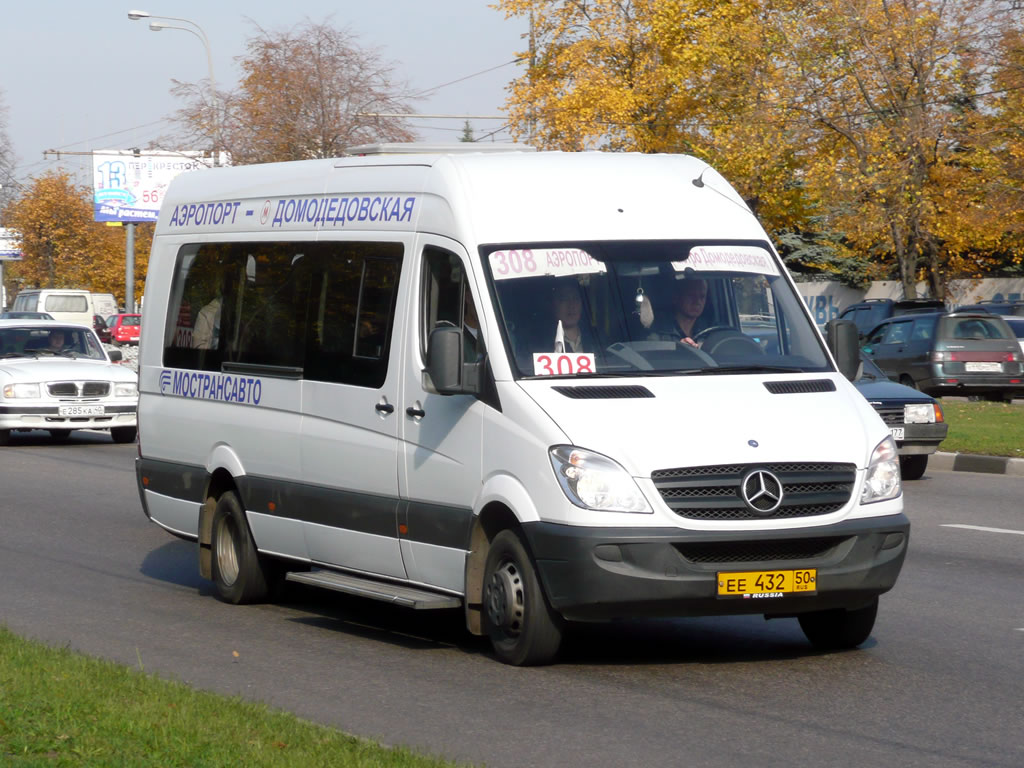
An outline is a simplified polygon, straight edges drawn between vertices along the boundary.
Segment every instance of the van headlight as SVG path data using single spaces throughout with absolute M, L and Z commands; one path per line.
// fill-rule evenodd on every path
M 602 511 L 641 513 L 652 513 L 653 511 L 631 476 L 616 461 L 597 453 L 569 446 L 561 445 L 550 448 L 550 459 L 557 478 L 568 499 L 574 504 L 583 508 Z
M 861 500 L 861 504 L 873 503 L 898 497 L 901 492 L 901 480 L 897 448 L 891 436 L 887 436 L 874 450 L 868 465 Z
M 138 388 L 136 383 L 115 383 L 114 394 L 117 397 L 130 397 L 138 395 Z
M 15 383 L 13 384 L 8 384 L 3 387 L 3 394 L 5 398 L 13 399 L 16 398 L 25 398 L 38 399 L 40 396 L 40 391 L 39 384 L 35 383 Z

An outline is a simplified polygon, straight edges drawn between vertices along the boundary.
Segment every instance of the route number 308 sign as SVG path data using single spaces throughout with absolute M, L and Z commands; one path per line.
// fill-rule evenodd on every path
M 534 369 L 534 375 L 540 376 L 551 375 L 570 375 L 596 372 L 595 361 L 595 355 L 588 353 L 556 353 L 533 353 Z

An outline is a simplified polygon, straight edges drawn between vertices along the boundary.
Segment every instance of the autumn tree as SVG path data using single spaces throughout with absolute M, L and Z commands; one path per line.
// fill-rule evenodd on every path
M 1016 76 L 1001 61 L 1000 39 L 1010 45 L 1021 20 L 1005 12 L 1009 3 L 924 0 L 640 0 L 504 0 L 498 4 L 509 15 L 531 17 L 531 66 L 510 88 L 509 108 L 515 132 L 549 148 L 687 152 L 707 160 L 727 174 L 771 232 L 801 246 L 819 266 L 838 271 L 839 261 L 898 272 L 907 296 L 914 296 L 916 280 L 927 276 L 935 294 L 969 262 L 990 267 L 1022 231 L 1009 193 L 996 194 L 1000 184 L 1021 188 L 997 140 L 1013 110 L 994 102 L 996 76 Z
M 218 95 L 216 104 L 211 103 L 208 84 L 178 83 L 171 92 L 187 103 L 176 115 L 194 144 L 210 145 L 230 152 L 233 164 L 244 164 L 341 156 L 349 146 L 378 141 L 408 141 L 415 137 L 403 119 L 386 116 L 410 111 L 401 94 L 405 86 L 394 78 L 392 67 L 375 50 L 361 47 L 353 34 L 324 22 L 307 21 L 291 29 L 282 31 L 263 30 L 248 40 L 246 53 L 238 58 L 243 75 L 238 88 Z
M 125 237 L 123 228 L 106 226 L 93 220 L 92 191 L 90 187 L 75 184 L 69 172 L 58 170 L 48 172 L 35 178 L 21 190 L 22 195 L 7 206 L 4 217 L 6 224 L 20 234 L 23 260 L 8 263 L 5 275 L 11 297 L 21 288 L 76 288 L 113 293 L 121 303 L 125 295 Z M 150 223 L 136 226 L 135 260 L 136 278 L 134 296 L 140 296 L 143 289 L 153 228 Z

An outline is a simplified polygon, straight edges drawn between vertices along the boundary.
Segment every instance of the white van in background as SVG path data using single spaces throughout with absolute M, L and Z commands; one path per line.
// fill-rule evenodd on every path
M 93 313 L 103 318 L 105 318 L 118 313 L 118 305 L 115 296 L 111 293 L 92 293 Z
M 92 292 L 86 290 L 66 289 L 27 289 L 18 293 L 11 308 L 12 311 L 46 312 L 56 320 L 64 322 L 76 323 L 93 327 L 93 315 L 102 314 L 95 310 Z M 109 293 L 102 296 L 111 296 Z
M 231 604 L 263 600 L 285 579 L 422 609 L 461 607 L 470 632 L 489 635 L 496 657 L 510 664 L 540 664 L 555 658 L 566 623 L 646 616 L 749 614 L 796 618 L 809 640 L 820 648 L 849 648 L 866 641 L 874 625 L 879 596 L 894 586 L 909 544 L 896 448 L 886 425 L 850 382 L 858 368 L 856 328 L 843 320 L 829 325 L 827 346 L 762 227 L 733 188 L 702 160 L 676 155 L 503 151 L 469 145 L 361 147 L 343 159 L 223 168 L 180 175 L 170 184 L 156 229 L 147 278 L 140 365 L 138 488 L 146 516 L 175 535 L 198 542 L 198 569 Z

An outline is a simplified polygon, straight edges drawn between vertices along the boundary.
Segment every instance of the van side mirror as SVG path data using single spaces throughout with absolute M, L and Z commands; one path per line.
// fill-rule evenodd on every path
M 434 390 L 440 395 L 471 394 L 479 394 L 479 372 L 481 363 L 463 363 L 464 338 L 460 328 L 449 326 L 434 327 L 429 336 L 427 371 Z
M 835 358 L 839 371 L 851 382 L 857 378 L 861 364 L 860 360 L 859 335 L 855 324 L 848 320 L 835 319 L 828 322 L 826 326 L 826 344 Z
M 108 351 L 108 355 L 112 363 L 113 362 L 121 362 L 123 359 L 123 355 L 120 349 L 110 349 Z

